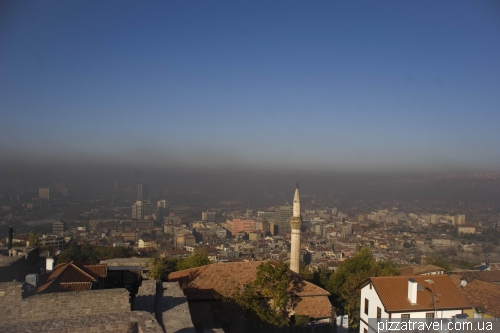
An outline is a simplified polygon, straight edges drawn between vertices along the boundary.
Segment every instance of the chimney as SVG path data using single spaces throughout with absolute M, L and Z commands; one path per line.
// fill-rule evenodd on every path
M 28 274 L 26 277 L 25 281 L 26 283 L 25 285 L 26 291 L 32 291 L 36 290 L 37 284 L 38 284 L 39 276 L 38 274 Z
M 409 278 L 408 281 L 408 298 L 411 304 L 416 304 L 417 302 L 417 290 L 418 284 L 413 278 Z
M 54 263 L 54 259 L 49 257 L 49 258 L 46 259 L 46 272 L 51 272 L 53 271 Z

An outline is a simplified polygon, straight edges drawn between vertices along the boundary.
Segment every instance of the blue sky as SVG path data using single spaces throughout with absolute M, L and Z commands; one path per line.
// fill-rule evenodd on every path
M 95 161 L 153 165 L 201 166 L 215 168 L 222 166 L 324 170 L 500 171 L 500 4 L 495 1 L 351 1 L 120 1 L 5 1 L 0 4 L 0 152 L 6 162 Z

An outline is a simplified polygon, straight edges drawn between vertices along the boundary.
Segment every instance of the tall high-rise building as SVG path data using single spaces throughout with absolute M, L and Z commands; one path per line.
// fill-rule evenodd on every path
M 293 207 L 289 205 L 285 205 L 287 206 L 281 206 L 277 207 L 275 217 L 275 223 L 278 227 L 278 234 L 281 234 L 290 232 L 290 219 L 293 215 Z
M 216 218 L 216 212 L 206 211 L 207 212 L 202 212 L 202 221 L 213 222 L 215 222 Z
M 298 187 L 298 183 L 297 186 L 293 202 L 293 214 L 290 220 L 291 236 L 291 242 L 290 265 L 290 270 L 296 273 L 299 273 L 300 261 L 300 243 L 302 223 L 303 223 L 301 214 L 300 213 L 300 199 Z
M 50 189 L 48 188 L 39 188 L 39 198 L 41 199 L 45 199 L 49 200 L 50 198 Z
M 132 219 L 144 219 L 148 216 L 156 213 L 156 210 L 153 204 L 148 201 L 144 200 L 140 200 L 136 201 L 132 206 Z
M 137 199 L 140 200 L 148 200 L 149 198 L 149 190 L 148 185 L 140 184 L 138 186 L 138 190 Z
M 157 219 L 155 220 L 161 224 L 163 224 L 164 220 L 164 218 L 166 215 L 168 207 L 168 202 L 165 200 L 161 200 L 157 202 Z
M 455 216 L 457 217 L 455 219 L 456 225 L 461 225 L 465 224 L 465 215 L 459 215 L 461 214 Z
M 62 220 L 58 221 L 53 222 L 52 227 L 53 225 L 53 233 L 60 233 L 66 231 L 66 223 Z

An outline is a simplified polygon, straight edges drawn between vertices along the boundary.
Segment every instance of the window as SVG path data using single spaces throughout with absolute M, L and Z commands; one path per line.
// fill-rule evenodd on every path
M 368 333 L 367 329 L 365 327 L 363 332 L 365 333 Z
M 401 314 L 401 319 L 409 319 L 410 318 L 410 314 Z
M 434 318 L 434 313 L 426 313 L 426 318 Z
M 377 318 L 381 318 L 381 308 L 377 307 Z
M 367 316 L 368 314 L 369 300 L 366 298 L 365 299 L 365 303 L 364 312 Z

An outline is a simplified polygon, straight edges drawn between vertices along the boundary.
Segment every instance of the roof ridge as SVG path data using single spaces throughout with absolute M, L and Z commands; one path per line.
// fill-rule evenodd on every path
M 72 260 L 71 265 L 74 267 L 78 269 L 78 270 L 92 279 L 96 282 L 97 282 L 97 279 L 86 272 L 75 264 L 74 264 Z
M 52 286 L 55 281 L 59 279 L 61 275 L 69 266 L 71 262 L 70 260 L 70 262 L 62 263 L 55 266 L 53 271 L 49 273 L 47 279 L 44 284 L 39 284 L 41 285 L 37 288 L 37 292 L 41 292 L 45 291 Z M 56 268 L 60 269 L 60 272 L 57 272 L 57 275 L 51 279 L 50 280 L 50 276 L 53 274 L 51 273 L 56 273 Z M 38 291 L 40 287 L 44 287 L 42 290 Z
M 420 275 L 416 274 L 418 275 L 412 275 L 404 276 L 406 275 L 388 276 L 382 276 L 370 277 L 370 279 L 378 279 L 385 278 L 383 279 L 392 278 L 415 278 L 413 277 L 422 278 L 427 278 L 431 277 L 434 278 L 436 277 L 441 278 L 450 277 L 446 274 L 437 274 L 426 276 L 428 275 Z

